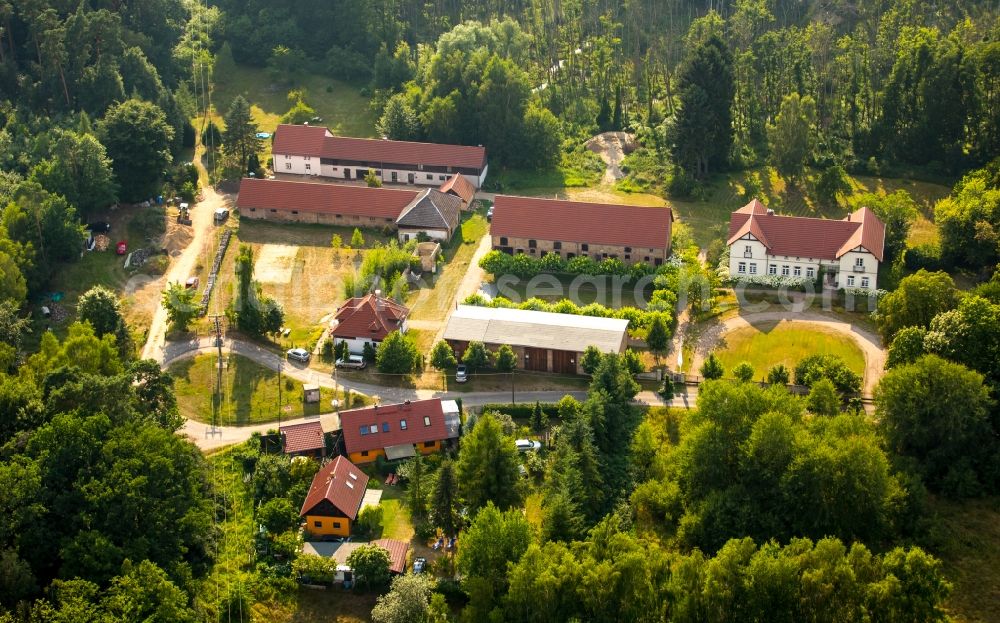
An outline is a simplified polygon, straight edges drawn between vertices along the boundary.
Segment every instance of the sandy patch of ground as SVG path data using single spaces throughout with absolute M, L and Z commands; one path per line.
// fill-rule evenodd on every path
M 264 244 L 260 249 L 254 271 L 255 278 L 262 283 L 285 284 L 291 282 L 295 265 L 295 259 L 299 250 L 298 246 L 278 244 Z
M 598 154 L 607 166 L 605 173 L 602 179 L 602 183 L 612 185 L 619 180 L 625 177 L 625 173 L 620 168 L 626 154 L 634 150 L 636 145 L 634 135 L 624 132 L 606 132 L 590 138 L 585 145 L 588 149 Z

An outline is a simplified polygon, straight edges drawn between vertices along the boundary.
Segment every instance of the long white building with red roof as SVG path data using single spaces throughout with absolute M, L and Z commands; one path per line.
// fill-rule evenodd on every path
M 476 189 L 481 187 L 485 179 L 488 167 L 485 148 L 478 146 L 468 146 L 334 136 L 326 127 L 282 124 L 276 130 L 272 145 L 273 171 L 277 174 L 293 174 L 347 180 L 363 180 L 369 169 L 373 169 L 383 182 L 432 186 L 440 186 L 454 174 L 460 174 Z
M 730 276 L 737 279 L 763 276 L 816 279 L 822 270 L 824 287 L 876 289 L 879 264 L 884 260 L 885 226 L 870 209 L 863 207 L 841 220 L 777 215 L 756 199 L 731 214 L 727 243 L 730 250 Z

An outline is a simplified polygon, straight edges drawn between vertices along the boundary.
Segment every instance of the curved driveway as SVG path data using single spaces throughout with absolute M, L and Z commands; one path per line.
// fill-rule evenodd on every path
M 754 313 L 732 317 L 723 321 L 701 338 L 692 362 L 691 370 L 698 370 L 717 340 L 726 332 L 767 322 L 782 321 L 793 323 L 806 323 L 820 325 L 829 330 L 850 337 L 863 352 L 865 360 L 865 368 L 863 380 L 863 397 L 871 397 L 876 384 L 884 372 L 886 354 L 877 335 L 850 323 L 817 313 L 789 311 Z

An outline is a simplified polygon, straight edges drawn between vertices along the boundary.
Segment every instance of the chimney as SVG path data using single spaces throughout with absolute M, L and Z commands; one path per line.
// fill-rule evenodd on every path
M 384 304 L 383 300 L 381 296 L 381 292 L 380 288 L 375 290 L 375 295 L 376 309 L 378 314 L 382 313 L 384 309 Z
M 767 209 L 766 214 L 769 215 L 774 215 L 775 213 L 776 212 L 772 209 Z

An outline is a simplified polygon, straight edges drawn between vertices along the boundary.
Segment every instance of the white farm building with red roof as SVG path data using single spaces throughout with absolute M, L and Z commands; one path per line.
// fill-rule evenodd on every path
M 276 130 L 272 145 L 273 171 L 277 174 L 294 174 L 346 180 L 363 180 L 369 169 L 373 169 L 383 182 L 432 186 L 439 187 L 455 174 L 460 174 L 476 189 L 481 188 L 488 170 L 485 147 L 334 136 L 326 127 L 282 124 Z
M 763 276 L 815 279 L 823 269 L 825 287 L 876 289 L 879 264 L 884 260 L 885 226 L 870 209 L 863 207 L 841 220 L 776 215 L 756 199 L 732 213 L 727 241 L 730 251 L 729 274 L 736 279 Z

